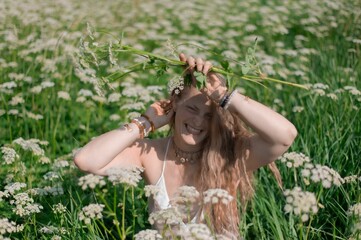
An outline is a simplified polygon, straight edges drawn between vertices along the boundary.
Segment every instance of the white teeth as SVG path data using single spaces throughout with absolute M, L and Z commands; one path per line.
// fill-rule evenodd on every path
M 189 125 L 186 125 L 188 131 L 193 134 L 197 134 L 201 133 L 201 130 L 194 128 Z

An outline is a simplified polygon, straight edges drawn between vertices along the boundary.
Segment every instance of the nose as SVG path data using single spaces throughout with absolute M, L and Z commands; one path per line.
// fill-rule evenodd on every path
M 193 124 L 194 122 L 195 127 L 201 127 L 204 122 L 205 118 L 204 120 L 204 117 L 199 114 L 195 115 L 193 119 Z

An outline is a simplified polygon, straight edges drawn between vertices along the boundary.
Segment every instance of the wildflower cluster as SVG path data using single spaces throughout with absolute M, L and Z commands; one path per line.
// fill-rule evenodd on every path
M 99 187 L 106 185 L 106 183 L 103 179 L 105 178 L 102 176 L 100 176 L 92 174 L 89 174 L 79 178 L 78 183 L 79 187 L 80 185 L 82 189 L 85 190 L 89 188 L 91 189 L 95 189 L 96 186 L 101 186 Z
M 329 188 L 333 185 L 340 186 L 344 181 L 342 177 L 340 176 L 338 172 L 331 168 L 318 164 L 315 165 L 307 162 L 301 172 L 302 176 L 308 181 L 309 179 L 314 182 L 317 183 L 317 182 L 321 182 L 323 187 L 325 188 Z
M 144 170 L 145 169 L 135 166 L 131 166 L 133 167 L 123 168 L 112 168 L 107 171 L 108 176 L 108 180 L 114 184 L 114 185 L 117 184 L 121 183 L 126 184 L 130 186 L 136 187 L 138 183 L 141 179 L 141 175 L 140 175 Z
M 168 91 L 170 94 L 174 92 L 174 93 L 178 95 L 184 88 L 184 81 L 183 77 L 181 77 L 177 76 L 169 80 L 167 86 Z
M 148 230 L 143 230 L 134 235 L 135 239 L 136 240 L 159 240 L 163 239 L 161 235 L 159 234 L 157 230 L 153 230 L 147 229 Z
M 54 205 L 53 206 L 52 208 L 54 213 L 56 214 L 60 214 L 65 213 L 67 209 L 63 204 L 59 203 Z
M 181 223 L 182 221 L 182 216 L 178 210 L 176 208 L 172 207 L 171 208 L 163 209 L 159 211 L 153 212 L 150 214 L 148 220 L 150 224 L 157 224 L 162 226 L 167 225 L 177 225 Z
M 180 232 L 180 236 L 184 239 L 205 240 L 214 239 L 214 238 L 211 231 L 208 226 L 204 224 L 190 223 L 188 224 L 187 224 L 183 227 L 182 228 Z
M 24 229 L 24 226 L 22 225 L 18 225 L 14 222 L 13 221 L 9 221 L 9 219 L 5 218 L 1 218 L 0 221 L 0 239 L 2 239 L 5 237 L 2 235 L 9 233 L 9 234 L 13 233 L 20 232 Z
M 42 156 L 44 155 L 44 151 L 39 145 L 45 145 L 49 144 L 45 141 L 41 141 L 37 139 L 33 139 L 25 140 L 22 138 L 18 138 L 13 141 L 13 143 L 20 145 L 22 148 L 22 149 L 30 151 L 35 155 L 38 156 Z
M 292 213 L 301 217 L 302 222 L 304 222 L 308 221 L 310 213 L 311 214 L 315 214 L 318 212 L 317 201 L 314 193 L 302 191 L 300 187 L 296 187 L 291 190 L 287 189 L 284 191 L 284 195 L 286 198 L 286 204 L 284 207 L 284 211 L 287 213 Z
M 145 196 L 148 197 L 152 196 L 156 196 L 162 191 L 164 191 L 161 188 L 155 185 L 146 185 L 144 188 Z
M 302 153 L 292 152 L 288 152 L 286 153 L 285 153 L 279 158 L 282 163 L 285 163 L 288 168 L 293 168 L 291 167 L 297 168 L 301 166 L 305 163 L 310 162 L 310 158 Z
M 13 210 L 14 213 L 22 217 L 25 216 L 27 216 L 33 213 L 39 213 L 43 208 L 44 207 L 39 204 L 33 202 L 35 201 L 26 193 L 19 193 L 13 196 L 14 200 L 10 200 L 10 204 L 13 205 L 15 205 L 15 208 Z
M 359 203 L 352 205 L 348 210 L 348 215 L 351 215 L 349 216 L 353 215 L 357 217 L 357 219 L 358 217 L 360 222 L 361 220 L 361 203 Z
M 203 196 L 203 201 L 206 205 L 207 203 L 216 204 L 220 202 L 224 204 L 228 204 L 229 202 L 233 200 L 233 198 L 226 190 L 222 189 L 209 189 L 203 193 L 204 197 Z
M 87 206 L 83 207 L 81 212 L 78 215 L 80 220 L 85 222 L 85 224 L 90 224 L 92 219 L 100 219 L 103 217 L 102 213 L 104 206 L 103 204 L 90 204 Z
M 3 155 L 2 157 L 4 161 L 3 164 L 10 164 L 14 162 L 15 161 L 20 158 L 19 156 L 13 148 L 7 147 L 1 147 L 1 151 Z
M 200 193 L 199 195 L 199 193 L 194 186 L 185 186 L 187 185 L 179 187 L 175 193 L 174 197 L 172 199 L 172 205 L 187 204 L 194 203 L 199 200 Z

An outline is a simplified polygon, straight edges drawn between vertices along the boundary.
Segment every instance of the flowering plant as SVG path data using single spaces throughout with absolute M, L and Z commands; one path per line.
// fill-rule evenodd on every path
M 80 45 L 79 62 L 81 67 L 85 68 L 94 67 L 102 80 L 107 83 L 119 80 L 131 73 L 144 71 L 152 69 L 156 71 L 156 76 L 158 79 L 167 72 L 169 68 L 173 67 L 186 66 L 185 62 L 143 50 L 123 43 L 122 39 L 115 42 L 101 43 L 96 41 L 88 24 L 88 35 L 81 41 Z M 221 62 L 222 67 L 213 66 L 210 71 L 224 75 L 227 80 L 227 86 L 233 88 L 237 83 L 231 79 L 237 77 L 243 80 L 250 81 L 265 87 L 264 82 L 267 81 L 307 89 L 307 87 L 303 85 L 268 77 L 267 75 L 263 73 L 259 64 L 255 56 L 257 44 L 257 38 L 253 47 L 249 47 L 245 56 L 245 61 L 241 62 L 224 56 Z M 183 74 L 187 71 L 185 69 L 182 74 L 168 84 L 168 89 L 171 91 L 175 89 L 181 90 L 184 85 L 188 85 L 192 82 L 188 74 Z M 195 72 L 194 75 L 198 89 L 205 87 L 206 77 L 203 73 Z M 135 62 L 123 67 L 123 64 L 127 62 L 130 56 L 142 57 L 139 62 L 138 58 Z M 112 66 L 115 70 L 110 73 L 105 73 L 101 70 L 104 65 Z M 230 66 L 229 61 L 235 62 L 237 65 L 241 65 L 240 70 L 234 71 Z M 169 44 L 173 52 L 178 52 L 171 42 Z M 210 51 L 194 44 L 189 44 L 206 51 Z M 118 64 L 118 59 L 123 63 Z M 183 43 L 176 46 L 186 45 Z

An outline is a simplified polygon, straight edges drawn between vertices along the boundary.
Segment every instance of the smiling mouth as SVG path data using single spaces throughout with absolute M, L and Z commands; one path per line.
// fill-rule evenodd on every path
M 203 132 L 203 130 L 195 128 L 187 124 L 185 124 L 185 126 L 188 132 L 192 134 L 197 135 Z

